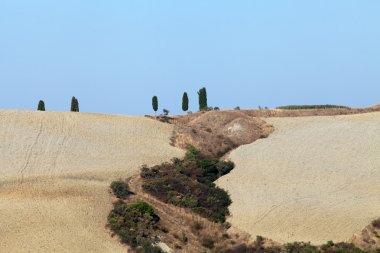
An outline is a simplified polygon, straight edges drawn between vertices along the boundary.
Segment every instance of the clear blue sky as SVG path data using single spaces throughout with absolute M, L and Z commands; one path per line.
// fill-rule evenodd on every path
M 190 110 L 197 111 L 197 90 L 204 86 L 208 89 L 209 104 L 223 108 L 255 108 L 259 105 L 272 107 L 289 104 L 339 104 L 353 106 L 365 106 L 380 102 L 380 0 L 258 0 L 190 0 L 186 1 L 144 0 L 60 0 L 0 0 L 0 108 L 15 109 L 35 109 L 39 99 L 43 99 L 48 110 L 68 110 L 73 94 L 79 99 L 81 111 L 138 115 L 151 113 L 151 96 L 159 96 L 160 109 L 166 108 L 175 113 L 180 113 L 182 92 L 188 91 L 190 99 Z

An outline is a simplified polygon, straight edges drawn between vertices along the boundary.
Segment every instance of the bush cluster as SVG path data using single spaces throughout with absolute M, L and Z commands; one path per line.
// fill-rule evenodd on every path
M 150 205 L 143 201 L 139 201 L 128 204 L 122 201 L 127 198 L 129 194 L 131 194 L 129 186 L 127 182 L 120 180 L 111 183 L 111 188 L 116 197 L 120 200 L 113 204 L 114 206 L 108 217 L 108 227 L 112 230 L 114 235 L 118 235 L 123 243 L 125 243 L 132 247 L 137 253 L 162 253 L 163 251 L 158 247 L 154 245 L 160 219 L 158 215 L 156 215 L 154 210 Z
M 326 104 L 328 105 L 295 105 L 281 106 L 276 108 L 276 109 L 293 110 L 299 110 L 316 109 L 350 109 L 350 107 L 344 106 L 334 105 L 330 105 Z
M 152 245 L 155 243 L 155 232 L 158 228 L 158 224 L 160 219 L 155 213 L 153 208 L 148 204 L 142 201 L 129 204 L 129 205 L 119 200 L 114 206 L 114 208 L 108 216 L 108 223 L 113 233 L 119 236 L 122 242 L 127 244 L 138 252 L 144 253 L 148 253 L 152 252 L 156 253 L 160 253 L 163 251 L 158 247 Z
M 165 163 L 151 167 L 143 166 L 140 175 L 144 180 L 143 189 L 148 192 L 165 203 L 169 203 L 178 206 L 188 208 L 206 218 L 212 221 L 219 222 L 224 222 L 226 217 L 229 213 L 228 207 L 231 203 L 231 199 L 226 191 L 215 186 L 214 181 L 220 177 L 228 173 L 234 168 L 234 163 L 227 161 L 221 161 L 216 158 L 212 158 L 205 156 L 199 151 L 190 147 L 184 159 L 173 159 L 171 163 Z

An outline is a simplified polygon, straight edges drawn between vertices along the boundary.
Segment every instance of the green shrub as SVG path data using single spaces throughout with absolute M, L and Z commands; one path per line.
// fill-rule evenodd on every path
M 151 168 L 150 168 L 145 165 L 144 166 L 143 165 L 141 169 L 140 176 L 143 178 L 152 178 L 156 177 L 159 172 L 159 169 L 155 166 Z
M 136 253 L 163 253 L 162 249 L 149 243 L 144 243 L 144 245 L 139 247 L 136 251 L 138 252 Z
M 148 204 L 142 201 L 136 202 L 128 205 L 121 201 L 114 204 L 114 208 L 108 216 L 108 224 L 114 234 L 118 235 L 123 243 L 126 243 L 138 252 L 146 253 L 147 252 L 162 252 L 161 249 L 153 245 L 155 241 L 156 232 L 159 228 L 158 224 L 160 219 L 155 213 L 153 208 Z
M 122 180 L 118 181 L 115 181 L 111 183 L 111 188 L 113 192 L 116 197 L 122 199 L 126 199 L 127 197 L 130 193 L 129 185 L 124 181 L 120 181 Z
M 350 243 L 334 243 L 331 241 L 330 241 L 326 244 L 321 246 L 320 249 L 320 253 L 321 251 L 328 252 L 347 253 L 364 253 L 367 251 L 364 251 Z
M 295 242 L 293 243 L 289 243 L 285 245 L 286 252 L 293 253 L 317 253 L 318 251 L 317 247 L 313 246 L 309 243 L 299 242 Z
M 140 201 L 130 204 L 129 209 L 135 210 L 139 212 L 142 215 L 146 215 L 146 214 L 153 217 L 155 214 L 154 210 L 150 205 L 143 201 Z
M 255 247 L 258 248 L 262 248 L 264 244 L 264 237 L 263 237 L 259 235 L 257 235 L 256 238 L 255 243 Z
M 163 115 L 166 116 L 168 115 L 170 111 L 166 109 L 163 109 Z

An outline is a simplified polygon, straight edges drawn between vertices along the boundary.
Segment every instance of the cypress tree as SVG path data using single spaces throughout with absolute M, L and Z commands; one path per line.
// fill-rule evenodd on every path
M 40 111 L 45 111 L 45 104 L 43 100 L 40 100 L 38 104 L 38 106 L 37 110 Z
M 208 105 L 207 104 L 207 92 L 205 87 L 201 88 L 198 92 L 199 98 L 199 109 L 200 111 L 207 110 Z
M 182 109 L 185 113 L 188 109 L 188 105 L 189 101 L 188 96 L 186 92 L 184 92 L 182 100 Z
M 77 99 L 73 96 L 71 102 L 71 111 L 74 112 L 79 112 L 79 103 Z
M 153 110 L 155 111 L 155 115 L 158 109 L 158 100 L 157 96 L 153 96 L 152 99 L 152 104 Z

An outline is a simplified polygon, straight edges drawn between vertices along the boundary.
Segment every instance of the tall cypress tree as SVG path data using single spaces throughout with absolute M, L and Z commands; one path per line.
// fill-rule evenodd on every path
M 153 96 L 152 99 L 152 104 L 153 110 L 155 111 L 155 115 L 158 109 L 158 100 L 157 96 Z
M 199 110 L 202 111 L 207 110 L 208 105 L 207 104 L 207 92 L 205 87 L 201 88 L 198 92 L 199 100 Z
M 38 106 L 37 110 L 40 111 L 45 111 L 45 104 L 43 100 L 40 100 L 38 104 Z
M 74 112 L 79 112 L 79 103 L 77 99 L 73 96 L 71 102 L 71 111 Z
M 182 109 L 185 113 L 188 109 L 188 105 L 189 101 L 188 97 L 187 92 L 184 92 L 182 100 Z

